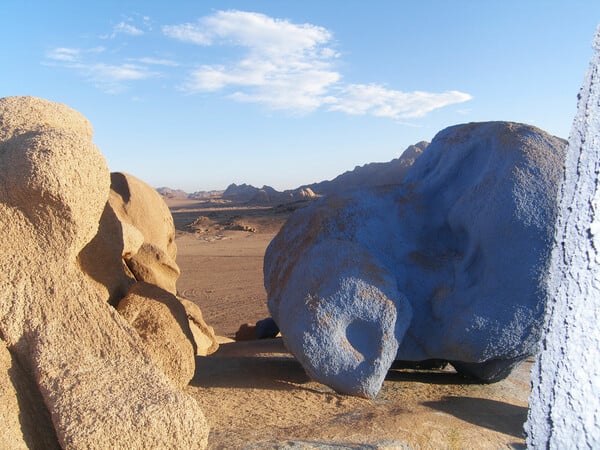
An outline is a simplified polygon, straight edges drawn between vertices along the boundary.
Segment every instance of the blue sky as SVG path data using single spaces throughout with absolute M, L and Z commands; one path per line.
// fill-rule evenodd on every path
M 67 104 L 83 113 L 94 125 L 96 143 L 113 170 L 132 173 L 155 187 L 166 186 L 192 191 L 224 188 L 231 182 L 284 189 L 331 178 L 360 164 L 394 159 L 411 143 L 428 140 L 446 126 L 472 121 L 507 120 L 530 123 L 558 136 L 567 138 L 576 109 L 576 97 L 592 54 L 591 41 L 600 17 L 600 1 L 354 1 L 213 1 L 209 0 L 155 1 L 106 0 L 97 2 L 1 0 L 0 54 L 4 63 L 0 75 L 0 96 L 32 95 Z

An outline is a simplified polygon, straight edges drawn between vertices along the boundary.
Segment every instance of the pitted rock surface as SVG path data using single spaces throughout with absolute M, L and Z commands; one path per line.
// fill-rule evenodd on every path
M 83 116 L 66 106 L 31 97 L 0 98 L 0 225 L 4 233 L 0 266 L 0 335 L 40 393 L 50 415 L 61 448 L 163 448 L 170 447 L 203 448 L 207 442 L 208 428 L 202 412 L 195 400 L 179 391 L 151 360 L 135 330 L 108 303 L 79 264 L 78 255 L 95 235 L 109 194 L 110 178 L 105 160 L 92 142 L 92 127 Z
M 329 196 L 293 214 L 266 251 L 264 270 L 269 309 L 288 346 L 312 377 L 342 392 L 369 397 L 376 395 L 393 360 L 420 361 L 434 359 L 452 361 L 459 372 L 490 382 L 505 378 L 513 367 L 535 351 L 547 296 L 546 277 L 557 211 L 556 195 L 562 172 L 566 142 L 528 125 L 506 122 L 460 124 L 441 131 L 396 186 L 358 189 Z

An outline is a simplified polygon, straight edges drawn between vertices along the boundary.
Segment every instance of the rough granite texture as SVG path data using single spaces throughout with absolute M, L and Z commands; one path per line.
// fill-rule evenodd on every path
M 49 414 L 38 391 L 31 378 L 22 368 L 16 358 L 9 352 L 4 341 L 0 339 L 0 450 L 35 449 L 43 450 L 60 448 Z
M 600 25 L 596 32 L 594 47 L 595 52 L 579 95 L 578 109 L 571 132 L 567 154 L 565 175 L 560 192 L 560 206 L 549 278 L 549 299 L 540 353 L 532 370 L 532 390 L 526 430 L 528 448 L 545 449 L 549 448 L 592 449 L 600 448 L 600 334 L 597 327 L 600 322 L 600 86 Z
M 156 190 L 144 182 L 129 174 L 115 172 L 110 174 L 111 182 L 109 196 L 100 220 L 98 232 L 82 251 L 79 256 L 79 262 L 86 273 L 95 281 L 102 295 L 108 295 L 108 301 L 115 307 L 124 296 L 135 281 L 144 281 L 158 286 L 176 295 L 176 282 L 180 272 L 176 262 L 175 229 L 170 211 Z
M 107 302 L 78 263 L 78 254 L 96 234 L 101 215 L 109 195 L 110 178 L 106 162 L 92 142 L 92 127 L 83 116 L 66 106 L 31 97 L 0 98 L 0 227 L 3 231 L 0 266 L 0 336 L 41 395 L 52 420 L 58 441 L 63 448 L 204 448 L 207 442 L 208 428 L 202 412 L 195 400 L 179 391 L 151 360 L 136 332 Z
M 201 309 L 193 302 L 183 297 L 177 296 L 177 298 L 184 308 L 189 322 L 189 326 L 193 336 L 196 349 L 195 350 L 197 356 L 206 356 L 218 351 L 219 345 L 213 328 L 205 323 Z
M 242 450 L 410 450 L 411 447 L 401 442 L 393 441 L 387 441 L 369 444 L 365 443 L 354 444 L 335 442 L 305 441 L 292 440 L 283 442 L 265 442 L 247 446 Z
M 186 311 L 176 296 L 155 285 L 143 282 L 136 282 L 127 294 L 119 303 L 117 307 L 119 314 L 127 320 L 137 332 L 153 360 L 172 381 L 180 388 L 186 386 L 194 376 L 195 368 L 195 358 L 194 337 L 190 328 Z
M 506 377 L 517 363 L 534 353 L 546 300 L 545 275 L 549 260 L 556 209 L 556 194 L 561 175 L 566 142 L 528 125 L 505 122 L 461 124 L 441 131 L 408 171 L 401 185 L 359 189 L 343 194 L 331 195 L 293 214 L 266 251 L 264 269 L 269 309 L 288 346 L 311 376 L 341 392 L 368 397 L 375 397 L 393 360 L 418 361 L 436 359 L 451 361 L 459 371 L 490 383 Z
M 144 240 L 137 249 L 124 253 L 123 258 L 127 266 L 137 281 L 142 281 L 156 285 L 169 292 L 176 294 L 176 281 L 180 274 L 180 270 L 176 263 L 177 248 L 175 242 L 175 230 L 172 216 L 166 204 L 158 192 L 146 183 L 129 174 L 116 172 L 111 174 L 111 189 L 109 204 L 116 216 L 123 225 L 125 242 L 129 240 L 136 241 L 136 235 L 139 231 Z
M 157 296 L 154 303 L 146 294 L 146 302 L 141 302 L 137 295 L 138 304 L 144 303 L 149 307 L 167 303 L 171 304 L 177 292 L 176 284 L 180 271 L 176 263 L 175 229 L 171 213 L 161 196 L 151 186 L 129 174 L 115 172 L 110 174 L 111 184 L 109 197 L 101 217 L 98 232 L 79 254 L 79 262 L 83 270 L 91 277 L 102 296 L 120 311 L 126 310 L 119 306 L 121 301 L 133 291 L 143 289 L 147 293 L 154 292 Z M 155 311 L 145 314 L 140 310 L 126 316 L 129 321 L 136 319 L 136 330 L 143 335 L 145 343 L 150 345 L 150 351 L 159 366 L 164 367 L 177 385 L 187 384 L 193 375 L 194 355 L 184 349 L 196 348 L 196 354 L 206 355 L 215 351 L 218 347 L 213 331 L 203 320 L 198 307 L 192 315 L 188 314 L 189 321 L 185 323 L 179 319 L 183 311 L 190 308 L 173 303 L 170 309 L 177 309 L 179 314 L 162 316 Z M 182 344 L 179 352 L 172 353 L 165 351 L 169 347 L 178 347 L 176 336 L 189 336 L 189 345 Z M 152 336 L 153 329 L 164 338 L 171 336 L 176 340 L 166 344 L 162 351 L 158 336 Z M 178 369 L 174 354 L 182 358 Z M 150 317 L 157 319 L 157 323 L 151 322 Z M 168 322 L 173 329 L 168 331 Z M 142 287 L 136 287 L 137 283 L 142 283 Z M 151 289 L 148 285 L 154 286 L 158 289 Z M 165 366 L 167 360 L 172 361 Z M 175 301 L 183 299 L 177 297 Z

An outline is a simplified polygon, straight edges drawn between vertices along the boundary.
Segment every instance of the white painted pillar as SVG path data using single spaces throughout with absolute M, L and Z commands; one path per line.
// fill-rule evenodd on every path
M 563 182 L 559 194 L 560 206 L 549 276 L 550 293 L 540 351 L 532 372 L 532 389 L 528 419 L 525 426 L 528 448 L 573 449 L 600 449 L 600 25 L 593 42 L 594 54 L 579 96 L 578 109 L 570 135 Z

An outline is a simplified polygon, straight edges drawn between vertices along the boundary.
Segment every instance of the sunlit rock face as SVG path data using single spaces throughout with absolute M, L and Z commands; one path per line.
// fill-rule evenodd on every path
M 393 360 L 415 361 L 440 359 L 452 362 L 459 371 L 488 382 L 504 378 L 517 363 L 533 353 L 538 339 L 547 293 L 545 275 L 548 264 L 556 215 L 556 192 L 562 173 L 565 142 L 529 125 L 504 122 L 488 122 L 454 126 L 441 131 L 396 186 L 360 189 L 330 196 L 294 214 L 271 243 L 265 257 L 265 282 L 270 310 L 288 346 L 312 377 L 343 393 L 375 397 Z
M 16 407 L 0 415 L 0 428 L 7 428 L 9 443 L 1 448 L 15 448 L 12 439 L 39 444 L 40 448 L 203 448 L 207 444 L 209 428 L 203 413 L 195 400 L 177 389 L 170 378 L 156 365 L 137 332 L 108 302 L 108 290 L 99 291 L 97 282 L 84 269 L 79 255 L 97 234 L 110 191 L 110 174 L 104 158 L 92 142 L 92 126 L 81 114 L 63 105 L 32 97 L 9 97 L 0 99 L 0 225 L 4 238 L 0 244 L 0 348 L 6 348 L 0 356 L 0 386 L 9 407 Z M 13 383 L 15 373 L 25 378 Z M 115 234 L 113 240 L 123 240 L 122 236 Z M 182 306 L 182 322 L 187 318 Z M 31 419 L 41 421 L 32 427 Z M 121 267 L 119 250 L 116 262 Z M 22 421 L 23 429 L 14 428 Z
M 579 97 L 578 111 L 570 135 L 565 167 L 565 176 L 560 191 L 560 210 L 556 228 L 555 241 L 549 273 L 549 299 L 540 352 L 532 371 L 532 389 L 528 419 L 526 425 L 528 448 L 537 449 L 557 448 L 584 449 L 600 448 L 600 334 L 598 328 L 600 313 L 600 177 L 598 168 L 600 164 L 600 25 L 594 42 L 595 52 Z

